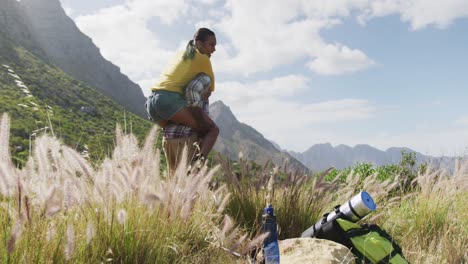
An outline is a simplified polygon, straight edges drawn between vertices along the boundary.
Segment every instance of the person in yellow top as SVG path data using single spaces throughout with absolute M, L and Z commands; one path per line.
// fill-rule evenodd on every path
M 196 79 L 200 73 L 208 75 L 211 80 L 210 88 L 202 97 L 207 100 L 214 90 L 214 76 L 211 64 L 210 57 L 215 50 L 216 42 L 216 38 L 214 32 L 206 28 L 199 28 L 195 33 L 193 39 L 189 41 L 184 52 L 179 52 L 161 75 L 158 83 L 152 87 L 152 93 L 149 97 L 145 105 L 149 118 L 164 129 L 169 122 L 175 123 L 191 127 L 196 130 L 197 134 L 201 140 L 200 147 L 200 151 L 203 158 L 207 157 L 217 139 L 219 133 L 219 129 L 211 119 L 200 107 L 188 105 L 184 95 L 187 84 Z

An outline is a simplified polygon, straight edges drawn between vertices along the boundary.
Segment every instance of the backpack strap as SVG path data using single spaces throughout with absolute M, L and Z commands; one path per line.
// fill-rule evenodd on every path
M 339 214 L 342 214 L 339 209 L 340 207 L 340 205 L 338 205 L 334 207 L 335 216 L 334 219 L 329 220 L 332 221 L 342 215 Z M 325 225 L 328 221 L 327 219 L 330 213 L 326 213 L 322 215 L 321 226 Z M 316 230 L 315 225 L 313 225 L 313 229 L 315 234 L 317 232 L 317 228 Z M 318 230 L 321 231 L 323 230 Z
M 315 223 L 313 226 L 312 224 L 313 234 L 315 234 L 315 237 L 320 236 L 321 232 L 322 232 L 322 228 L 321 227 L 318 231 L 317 229 Z M 321 225 L 322 227 L 327 221 L 327 219 L 328 213 L 326 213 L 322 216 Z
M 345 231 L 347 236 L 347 237 L 351 238 L 364 235 L 369 233 L 373 231 L 368 229 L 363 228 L 357 229 L 358 228 L 354 228 L 352 229 L 347 230 L 349 231 Z
M 325 213 L 322 218 L 321 223 L 322 225 L 326 223 L 327 222 L 327 218 L 329 214 L 330 213 Z

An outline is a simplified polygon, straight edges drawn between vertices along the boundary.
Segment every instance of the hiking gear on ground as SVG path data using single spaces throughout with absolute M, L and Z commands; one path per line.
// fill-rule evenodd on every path
M 336 206 L 333 212 L 325 214 L 321 220 L 311 227 L 302 233 L 302 237 L 312 237 L 330 240 L 341 244 L 351 249 L 351 251 L 357 258 L 356 263 L 376 263 L 381 264 L 385 263 L 398 264 L 409 264 L 404 258 L 400 246 L 396 244 L 391 236 L 375 224 L 370 225 L 368 224 L 359 225 L 353 222 L 358 221 L 377 208 L 371 197 L 368 193 L 362 192 L 354 197 L 344 204 L 340 206 Z
M 335 219 L 338 213 L 342 214 L 342 217 L 353 222 L 356 222 L 364 217 L 376 209 L 376 205 L 373 200 L 370 194 L 364 191 L 356 195 L 339 207 L 335 207 L 335 210 L 327 215 L 327 218 L 325 222 L 332 221 L 330 220 Z M 301 237 L 314 237 L 316 232 L 321 229 L 321 225 L 323 224 L 323 219 L 322 219 L 302 233 Z
M 396 264 L 406 264 L 410 263 L 404 258 L 401 248 L 388 233 L 375 224 L 367 224 L 359 225 L 343 218 L 337 218 L 323 225 L 322 232 L 317 233 L 316 239 L 317 238 L 332 240 L 348 247 L 357 258 L 356 263 L 376 263 L 381 264 L 385 263 Z
M 266 264 L 280 264 L 280 257 L 278 241 L 277 228 L 276 216 L 274 214 L 274 210 L 271 204 L 264 208 L 264 212 L 262 222 L 262 232 L 269 232 L 269 235 L 265 239 L 263 243 L 263 248 L 264 254 L 263 254 Z

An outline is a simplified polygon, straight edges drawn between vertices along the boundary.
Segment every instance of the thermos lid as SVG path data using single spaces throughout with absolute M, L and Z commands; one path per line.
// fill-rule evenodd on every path
M 362 192 L 361 193 L 361 199 L 365 206 L 371 210 L 372 211 L 376 209 L 376 205 L 373 200 L 373 199 L 370 195 L 370 194 L 364 191 Z
M 267 207 L 264 208 L 264 214 L 273 215 L 274 211 L 274 210 L 271 204 L 268 204 Z

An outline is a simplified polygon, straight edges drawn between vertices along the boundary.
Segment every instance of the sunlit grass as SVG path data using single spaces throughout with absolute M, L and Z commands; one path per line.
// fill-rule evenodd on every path
M 468 263 L 467 247 L 468 243 L 468 162 L 460 162 L 453 174 L 429 168 L 418 174 L 412 184 L 412 188 L 406 191 L 399 188 L 402 182 L 408 181 L 401 175 L 387 175 L 383 180 L 378 169 L 362 178 L 361 170 L 348 169 L 338 173 L 333 181 L 327 181 L 327 172 L 317 175 L 305 175 L 288 171 L 271 170 L 266 166 L 259 170 L 252 170 L 248 162 L 241 160 L 238 169 L 234 170 L 232 164 L 224 159 L 221 162 L 232 198 L 226 209 L 241 224 L 252 230 L 260 230 L 262 210 L 269 201 L 273 204 L 277 217 L 281 239 L 297 237 L 306 229 L 320 220 L 323 214 L 332 211 L 334 206 L 342 204 L 360 191 L 368 191 L 378 206 L 376 211 L 362 221 L 376 223 L 388 231 L 402 248 L 405 256 L 412 263 Z
M 0 241 L 0 263 L 242 263 L 247 263 L 250 250 L 260 247 L 263 237 L 259 236 L 263 209 L 267 203 L 272 203 L 277 216 L 280 239 L 297 237 L 335 206 L 343 203 L 360 191 L 369 191 L 379 208 L 366 218 L 364 222 L 375 222 L 391 234 L 402 247 L 405 257 L 412 263 L 467 263 L 468 259 L 466 247 L 468 243 L 468 163 L 460 162 L 452 173 L 429 169 L 415 177 L 410 190 L 399 189 L 402 175 L 382 178 L 377 171 L 363 178 L 359 169 L 342 171 L 333 181 L 327 180 L 327 172 L 315 176 L 276 168 L 270 164 L 253 168 L 250 163 L 242 160 L 235 166 L 230 161 L 219 159 L 219 166 L 213 168 L 203 167 L 196 173 L 188 173 L 187 159 L 183 160 L 173 176 L 161 173 L 159 151 L 155 148 L 156 130 L 151 130 L 142 148 L 133 135 L 124 134 L 118 125 L 116 129 L 115 149 L 110 157 L 97 164 L 64 145 L 56 138 L 46 135 L 39 136 L 35 141 L 28 162 L 20 169 L 14 167 L 8 152 L 9 118 L 4 114 L 0 127 Z
M 455 171 L 448 176 L 444 171 L 436 171 L 419 175 L 417 179 L 417 191 L 408 195 L 400 204 L 387 211 L 380 221 L 394 236 L 400 243 L 409 259 L 416 263 L 466 263 L 468 259 L 468 252 L 467 248 L 468 242 L 468 179 L 467 162 L 457 164 Z
M 5 154 L 0 162 L 0 224 L 2 228 L 0 239 L 3 245 L 0 249 L 0 263 L 96 263 L 103 262 L 126 263 L 205 263 L 234 262 L 232 255 L 226 252 L 232 250 L 244 254 L 251 248 L 261 243 L 258 238 L 250 241 L 251 236 L 240 230 L 233 224 L 226 226 L 224 208 L 229 195 L 223 185 L 216 189 L 209 189 L 209 183 L 217 169 L 204 167 L 197 173 L 188 173 L 187 161 L 183 160 L 174 175 L 160 174 L 159 150 L 155 149 L 156 129 L 151 131 L 143 147 L 139 147 L 134 135 L 124 135 L 118 125 L 116 131 L 116 145 L 111 158 L 107 158 L 98 166 L 93 167 L 88 160 L 53 137 L 44 134 L 37 138 L 34 145 L 33 154 L 22 169 L 14 168 L 8 155 L 8 116 L 4 115 L 1 124 L 0 152 Z

